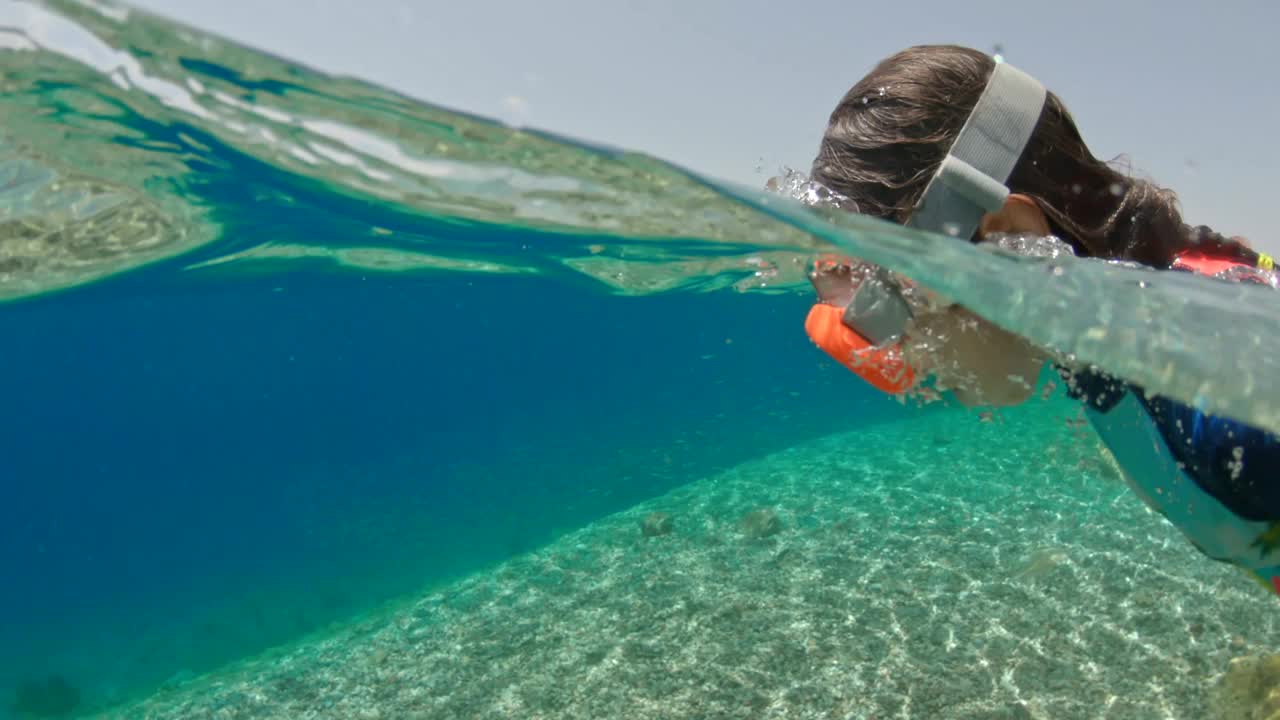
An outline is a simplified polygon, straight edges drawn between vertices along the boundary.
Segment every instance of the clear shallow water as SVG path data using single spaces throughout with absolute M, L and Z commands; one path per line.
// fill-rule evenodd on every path
M 433 107 L 351 80 L 327 77 L 140 14 L 93 3 L 0 3 L 0 270 L 3 387 L 0 552 L 16 591 L 0 597 L 0 688 L 56 674 L 73 681 L 89 707 L 145 692 L 348 619 L 394 597 L 472 573 L 673 488 L 816 436 L 925 415 L 872 395 L 810 347 L 800 327 L 808 301 L 800 264 L 831 243 L 901 271 L 1019 332 L 1167 392 L 1277 428 L 1275 390 L 1264 382 L 1275 362 L 1275 295 L 1253 288 L 1064 261 L 1058 270 L 856 218 L 822 215 L 778 197 L 712 182 L 640 154 L 591 147 Z M 1042 448 L 1027 440 L 1008 461 L 1034 463 Z

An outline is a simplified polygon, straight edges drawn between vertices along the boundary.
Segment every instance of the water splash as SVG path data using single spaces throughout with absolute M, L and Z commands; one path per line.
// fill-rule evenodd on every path
M 779 175 L 772 177 L 766 182 L 765 189 L 780 196 L 794 200 L 808 206 L 818 208 L 843 209 L 850 212 L 858 212 L 852 200 L 814 180 L 804 173 L 785 166 Z
M 1027 258 L 1054 259 L 1062 257 L 1074 257 L 1075 253 L 1069 244 L 1054 236 L 1044 236 L 1028 233 L 989 233 L 978 246 L 980 247 Z

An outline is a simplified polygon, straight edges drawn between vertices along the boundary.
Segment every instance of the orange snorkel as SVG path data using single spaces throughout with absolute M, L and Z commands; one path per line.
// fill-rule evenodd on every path
M 882 268 L 868 264 L 851 265 L 846 261 L 825 259 L 818 262 L 818 269 L 809 275 L 821 297 L 824 293 L 817 280 L 821 271 L 839 266 L 861 274 L 848 299 L 823 297 L 822 301 L 811 308 L 805 323 L 806 332 L 815 343 L 832 357 L 876 388 L 891 395 L 905 392 L 915 384 L 916 373 L 905 361 L 899 341 L 911 317 L 911 311 L 899 288 Z

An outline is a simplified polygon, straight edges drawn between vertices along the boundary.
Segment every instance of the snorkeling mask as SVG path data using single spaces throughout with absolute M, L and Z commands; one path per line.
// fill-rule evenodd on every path
M 1001 210 L 1010 192 L 1006 184 L 1034 131 L 1048 96 L 1044 87 L 1031 76 L 998 60 L 984 90 L 905 226 L 966 239 L 976 234 L 984 214 Z M 842 308 L 823 303 L 814 306 L 805 328 L 829 354 L 879 389 L 894 395 L 914 386 L 916 374 L 902 356 L 900 342 L 913 315 L 901 287 L 885 268 L 860 262 L 860 277 L 849 302 Z M 857 335 L 853 338 L 845 336 L 836 341 L 833 323 L 838 315 L 839 322 Z

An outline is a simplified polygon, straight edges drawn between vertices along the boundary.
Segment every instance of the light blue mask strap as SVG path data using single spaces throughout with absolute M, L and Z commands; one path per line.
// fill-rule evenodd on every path
M 997 63 L 983 92 L 937 173 L 931 180 L 907 225 L 968 240 L 974 235 L 984 214 L 999 210 L 1010 192 L 1005 184 L 1022 154 L 1036 126 L 1046 99 L 1045 87 L 1029 75 L 1007 64 Z

